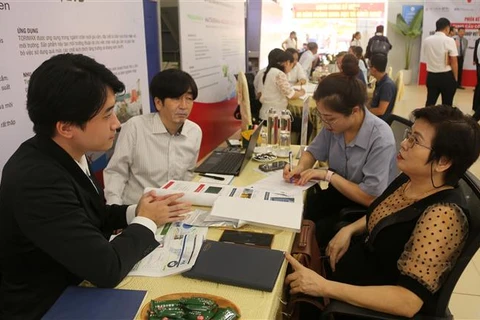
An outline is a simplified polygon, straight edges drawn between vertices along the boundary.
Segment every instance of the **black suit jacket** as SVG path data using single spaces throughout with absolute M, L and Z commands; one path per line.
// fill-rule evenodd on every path
M 474 63 L 479 64 L 480 64 L 480 61 L 478 59 L 477 52 L 480 41 L 480 38 L 478 38 L 475 42 L 474 50 L 473 54 L 474 58 Z
M 126 206 L 106 206 L 101 188 L 97 191 L 89 179 L 74 160 L 59 146 L 52 139 L 36 136 L 23 143 L 4 166 L 0 188 L 0 268 L 2 279 L 0 287 L 3 317 L 7 319 L 36 319 L 41 317 L 51 306 L 68 285 L 76 285 L 85 279 L 100 287 L 114 287 L 122 280 L 136 263 L 150 252 L 158 245 L 152 232 L 143 225 L 133 224 L 127 227 L 126 214 Z M 113 230 L 118 228 L 125 228 L 121 235 L 109 243 L 108 238 Z

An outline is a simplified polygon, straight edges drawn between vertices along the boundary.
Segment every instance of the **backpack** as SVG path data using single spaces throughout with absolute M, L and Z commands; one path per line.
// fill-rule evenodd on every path
M 390 49 L 390 44 L 386 41 L 378 39 L 376 39 L 372 41 L 370 49 L 371 54 L 379 54 L 388 55 L 388 53 Z

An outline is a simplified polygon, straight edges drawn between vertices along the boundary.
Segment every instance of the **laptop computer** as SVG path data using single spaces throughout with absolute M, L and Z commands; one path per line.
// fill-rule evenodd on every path
M 236 244 L 206 240 L 203 245 L 192 269 L 181 274 L 186 277 L 215 282 L 230 285 L 271 292 L 274 287 L 284 260 L 284 255 L 282 251 L 239 244 Z
M 260 133 L 263 122 L 258 125 L 258 126 L 252 135 L 250 139 L 245 153 L 232 152 L 221 150 L 214 150 L 210 156 L 200 165 L 193 172 L 204 173 L 212 173 L 230 175 L 238 176 L 252 156 Z

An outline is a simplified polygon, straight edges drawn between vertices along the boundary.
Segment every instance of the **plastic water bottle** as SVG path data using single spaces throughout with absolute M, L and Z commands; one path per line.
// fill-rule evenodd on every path
M 278 116 L 276 111 L 272 108 L 270 108 L 268 113 L 267 128 L 267 144 L 273 148 L 271 149 L 275 149 L 278 145 Z
M 280 120 L 279 143 L 279 147 L 278 156 L 283 157 L 287 157 L 289 153 L 291 144 L 291 120 L 292 122 L 291 114 L 289 110 L 282 110 Z

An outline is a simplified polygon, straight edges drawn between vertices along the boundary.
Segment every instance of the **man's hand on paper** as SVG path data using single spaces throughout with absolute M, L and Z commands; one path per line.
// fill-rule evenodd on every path
M 145 217 L 150 219 L 156 223 L 158 227 L 167 223 L 176 222 L 185 219 L 185 214 L 191 211 L 191 204 L 189 203 L 176 201 L 184 195 L 183 193 L 179 193 L 161 196 L 157 196 L 153 190 L 144 194 L 139 201 L 136 211 L 136 215 Z

